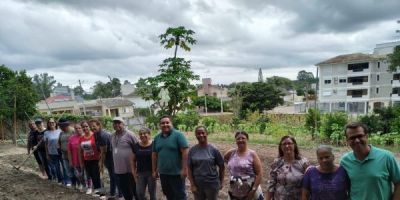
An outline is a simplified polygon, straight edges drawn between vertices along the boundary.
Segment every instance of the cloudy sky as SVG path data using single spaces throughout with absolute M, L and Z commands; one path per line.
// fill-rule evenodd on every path
M 158 36 L 169 27 L 184 26 L 196 32 L 197 43 L 188 54 L 179 50 L 178 55 L 192 60 L 192 70 L 202 78 L 211 77 L 214 83 L 227 83 L 243 81 L 257 81 L 259 67 L 263 69 L 264 78 L 276 75 L 295 79 L 299 70 L 316 72 L 314 64 L 340 54 L 361 52 L 370 53 L 377 43 L 392 41 L 400 38 L 395 32 L 400 26 L 397 22 L 400 18 L 400 0 L 394 0 L 257 0 L 148 0 L 144 1 L 134 0 L 1 0 L 0 9 L 0 63 L 16 70 L 26 69 L 30 75 L 48 72 L 61 84 L 74 86 L 78 85 L 78 79 L 82 80 L 85 88 L 89 88 L 98 80 L 106 82 L 108 76 L 136 82 L 138 78 L 157 75 L 158 65 L 167 57 L 172 56 L 174 50 L 166 50 L 160 46 Z

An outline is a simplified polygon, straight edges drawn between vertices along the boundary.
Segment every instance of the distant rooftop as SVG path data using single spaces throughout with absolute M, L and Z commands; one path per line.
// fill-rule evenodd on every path
M 355 53 L 351 54 L 346 54 L 337 56 L 316 64 L 317 66 L 331 64 L 335 64 L 348 63 L 364 61 L 369 61 L 378 60 L 386 58 L 386 56 L 384 55 L 365 54 L 362 53 Z

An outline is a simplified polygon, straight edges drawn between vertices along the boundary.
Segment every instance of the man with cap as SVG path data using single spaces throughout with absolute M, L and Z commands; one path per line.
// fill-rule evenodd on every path
M 59 144 L 61 151 L 63 172 L 64 184 L 68 187 L 70 187 L 72 183 L 75 184 L 75 179 L 73 179 L 73 168 L 70 166 L 68 158 L 68 141 L 70 137 L 74 133 L 74 129 L 70 126 L 70 122 L 66 119 L 61 118 L 58 122 L 59 128 L 60 126 L 61 131 L 59 139 Z
M 52 175 L 50 172 L 49 164 L 48 161 L 46 153 L 44 137 L 44 132 L 45 134 L 46 129 L 43 125 L 43 121 L 41 118 L 37 118 L 36 120 L 35 118 L 35 124 L 37 128 L 37 132 L 36 137 L 37 144 L 32 148 L 37 149 L 36 151 L 40 156 L 42 163 L 43 166 L 46 172 L 48 179 L 48 180 L 52 180 Z
M 125 128 L 125 121 L 120 117 L 114 117 L 113 120 L 113 127 L 115 131 L 111 141 L 113 154 L 114 168 L 115 173 L 117 177 L 120 188 L 125 200 L 133 200 L 133 198 L 138 199 L 136 193 L 136 184 L 133 175 L 132 171 L 133 157 L 133 147 L 138 141 L 137 137 L 130 131 Z

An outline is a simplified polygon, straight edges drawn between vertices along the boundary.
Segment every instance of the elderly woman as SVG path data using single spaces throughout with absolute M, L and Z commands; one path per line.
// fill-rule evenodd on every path
M 227 167 L 229 171 L 230 179 L 230 187 L 228 192 L 230 200 L 240 200 L 244 199 L 251 200 L 253 199 L 260 200 L 264 199 L 261 189 L 260 185 L 262 178 L 262 171 L 261 162 L 258 156 L 255 151 L 248 148 L 248 144 L 249 137 L 247 133 L 243 131 L 239 131 L 235 133 L 235 137 L 237 148 L 229 150 L 224 156 L 224 159 L 227 164 Z
M 316 152 L 319 165 L 314 167 L 310 167 L 307 171 L 303 178 L 302 195 L 302 200 L 310 200 L 308 199 L 315 200 L 321 199 L 328 200 L 334 200 L 338 199 L 343 200 L 349 199 L 350 181 L 346 171 L 343 167 L 338 165 L 334 163 L 334 156 L 332 152 L 332 148 L 326 145 L 322 145 L 318 147 Z
M 268 199 L 281 200 L 297 200 L 301 199 L 301 186 L 303 177 L 306 170 L 309 165 L 309 161 L 305 158 L 300 156 L 300 155 L 296 140 L 290 136 L 283 136 L 280 141 L 278 149 L 279 153 L 279 157 L 274 160 L 271 166 L 270 173 L 269 171 L 270 178 L 268 182 Z
M 152 152 L 152 146 L 151 133 L 150 129 L 146 128 L 141 128 L 139 131 L 140 142 L 136 143 L 133 148 L 134 150 L 132 170 L 132 173 L 135 179 L 136 183 L 136 190 L 139 200 L 145 200 L 145 192 L 147 186 L 148 188 L 149 195 L 151 200 L 156 200 L 156 179 L 152 177 L 152 162 L 151 158 Z
M 224 161 L 222 156 L 218 149 L 212 145 L 208 143 L 207 136 L 208 135 L 206 127 L 202 126 L 198 126 L 195 130 L 195 135 L 198 141 L 198 143 L 189 150 L 188 159 L 188 178 L 190 182 L 191 186 L 191 191 L 193 192 L 195 200 L 216 200 L 218 196 L 218 192 L 222 187 L 224 176 Z

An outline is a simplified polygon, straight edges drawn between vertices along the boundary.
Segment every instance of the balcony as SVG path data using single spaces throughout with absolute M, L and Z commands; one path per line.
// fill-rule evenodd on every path
M 391 98 L 393 100 L 400 100 L 400 87 L 396 87 L 392 89 Z
M 356 87 L 360 86 L 364 86 L 368 85 L 368 76 L 356 76 L 354 77 L 348 77 L 347 82 L 347 86 L 350 87 L 356 86 Z
M 362 63 L 348 64 L 348 69 L 347 73 L 348 75 L 364 73 L 368 73 L 370 71 L 369 67 L 369 63 L 368 62 L 366 63 Z
M 393 74 L 393 80 L 391 81 L 392 85 L 392 87 L 400 87 L 400 73 L 395 73 L 397 74 Z
M 368 98 L 368 89 L 357 89 L 355 90 L 347 90 L 347 98 L 354 99 L 364 99 Z

